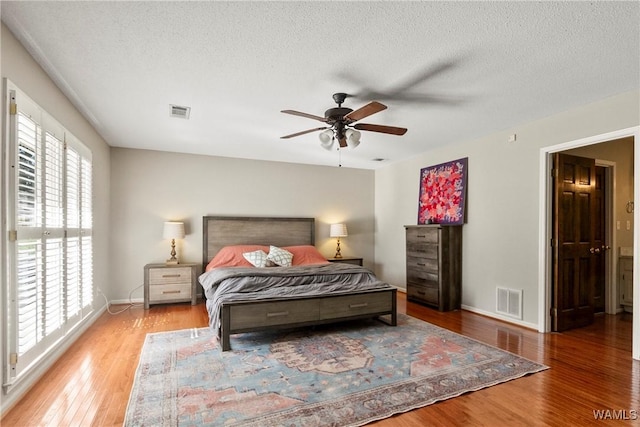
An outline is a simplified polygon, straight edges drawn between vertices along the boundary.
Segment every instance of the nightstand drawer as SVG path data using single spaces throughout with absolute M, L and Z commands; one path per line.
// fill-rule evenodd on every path
M 149 287 L 149 297 L 150 303 L 178 300 L 182 300 L 186 301 L 191 299 L 191 283 L 187 283 L 185 284 L 176 284 L 154 285 Z
M 190 284 L 192 278 L 191 267 L 178 267 L 174 268 L 149 268 L 149 285 L 176 284 Z

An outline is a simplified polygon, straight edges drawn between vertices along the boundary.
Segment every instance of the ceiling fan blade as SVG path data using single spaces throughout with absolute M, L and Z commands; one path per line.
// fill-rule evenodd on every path
M 289 114 L 299 116 L 316 120 L 324 122 L 326 122 L 326 118 L 315 115 L 310 114 L 293 110 L 283 110 L 280 112 L 287 114 Z
M 399 135 L 403 135 L 407 132 L 406 128 L 397 127 L 371 124 L 360 123 L 353 126 L 353 127 L 358 130 L 370 131 L 375 132 L 388 134 Z
M 281 137 L 281 139 L 286 139 L 290 138 L 295 137 L 309 133 L 321 130 L 328 129 L 328 127 L 320 127 L 318 128 L 310 129 L 303 131 L 287 135 Z
M 338 78 L 347 81 L 350 85 L 361 88 L 358 91 L 352 92 L 349 97 L 365 100 L 375 100 L 392 102 L 394 101 L 420 103 L 454 105 L 461 102 L 461 100 L 451 99 L 445 96 L 441 96 L 424 93 L 424 90 L 420 90 L 420 86 L 439 75 L 444 74 L 453 70 L 460 65 L 462 58 L 457 58 L 433 64 L 422 69 L 404 79 L 379 90 L 371 87 L 362 85 L 361 79 L 349 73 L 343 72 L 337 74 Z
M 366 105 L 345 115 L 344 118 L 350 122 L 354 122 L 360 120 L 378 112 L 385 110 L 388 107 L 376 101 L 372 101 Z
M 433 67 L 424 69 L 417 73 L 412 77 L 397 85 L 388 92 L 392 94 L 398 94 L 403 93 L 417 86 L 421 83 L 457 66 L 459 61 L 447 61 L 437 64 Z

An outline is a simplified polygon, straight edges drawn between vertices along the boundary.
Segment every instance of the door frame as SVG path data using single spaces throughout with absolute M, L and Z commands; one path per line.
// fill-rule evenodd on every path
M 538 256 L 539 261 L 538 288 L 538 328 L 539 332 L 551 332 L 551 326 L 552 262 L 552 248 L 550 243 L 552 235 L 552 216 L 553 180 L 551 175 L 552 165 L 552 154 L 558 152 L 580 147 L 628 137 L 634 137 L 634 170 L 633 174 L 634 188 L 634 200 L 640 200 L 640 127 L 637 126 L 579 139 L 541 148 L 539 162 L 539 233 Z M 633 238 L 634 271 L 633 288 L 634 292 L 633 303 L 635 307 L 640 307 L 640 280 L 636 266 L 640 258 L 640 209 L 633 212 L 634 229 Z M 634 359 L 640 360 L 640 316 L 636 315 L 633 317 L 632 334 L 632 355 Z M 612 239 L 612 244 L 616 243 Z
M 611 249 L 606 251 L 605 264 L 605 314 L 616 314 L 622 310 L 617 308 L 615 303 L 617 299 L 618 292 L 617 273 L 617 236 L 615 230 L 614 224 L 617 213 L 616 208 L 617 199 L 616 196 L 616 163 L 611 161 L 595 159 L 596 167 L 601 167 L 605 168 L 605 210 L 604 214 L 606 219 L 605 228 L 606 243 L 610 245 Z

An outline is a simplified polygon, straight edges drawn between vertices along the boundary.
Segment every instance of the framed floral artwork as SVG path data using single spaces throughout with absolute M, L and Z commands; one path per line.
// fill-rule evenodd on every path
M 465 220 L 465 205 L 468 157 L 424 168 L 420 171 L 420 188 L 418 212 L 418 224 L 433 224 L 456 225 L 463 224 Z

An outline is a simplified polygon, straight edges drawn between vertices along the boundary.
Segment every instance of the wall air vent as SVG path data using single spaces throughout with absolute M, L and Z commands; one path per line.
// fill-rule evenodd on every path
M 190 113 L 190 107 L 181 106 L 175 105 L 170 104 L 170 117 L 186 119 L 189 119 Z
M 522 290 L 517 290 L 497 287 L 496 296 L 496 312 L 500 314 L 519 319 L 522 319 Z

